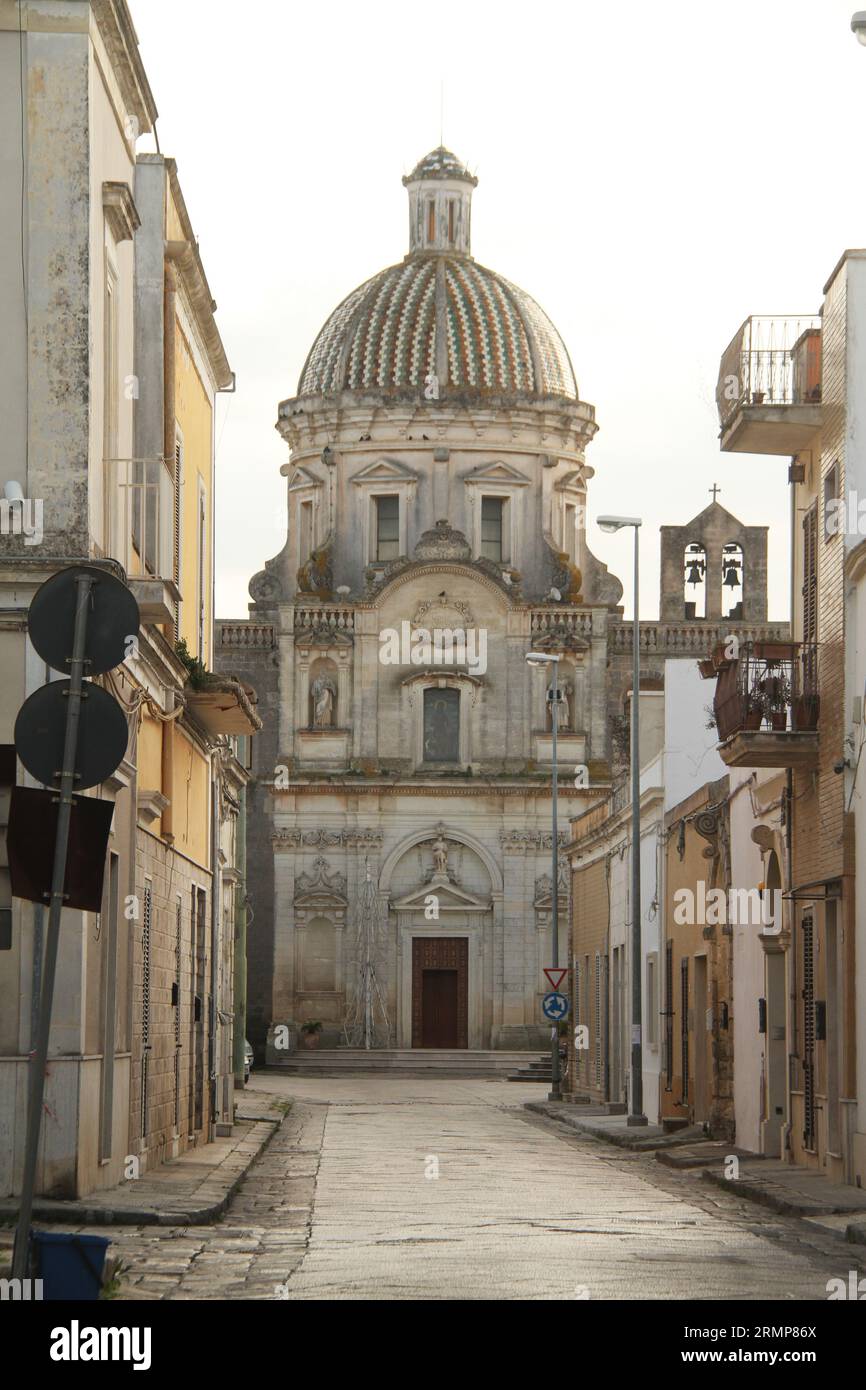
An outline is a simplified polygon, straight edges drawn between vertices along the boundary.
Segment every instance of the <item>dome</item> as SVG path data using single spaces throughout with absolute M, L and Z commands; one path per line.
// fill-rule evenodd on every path
M 476 263 L 469 253 L 470 201 L 476 179 L 452 153 L 441 147 L 427 155 L 404 180 L 410 199 L 410 253 L 401 264 L 382 270 L 351 293 L 332 313 L 315 340 L 299 381 L 298 396 L 319 395 L 347 390 L 369 390 L 398 393 L 416 387 L 430 400 L 452 391 L 577 399 L 577 386 L 567 349 L 549 318 L 531 296 L 499 274 Z

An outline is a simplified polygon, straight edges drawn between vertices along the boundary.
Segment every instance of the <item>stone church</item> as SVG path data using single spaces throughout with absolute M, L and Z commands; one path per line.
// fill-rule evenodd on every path
M 540 1011 L 544 966 L 551 964 L 551 732 L 547 669 L 526 664 L 530 650 L 559 655 L 559 830 L 611 785 L 612 713 L 622 715 L 631 657 L 630 628 L 622 623 L 621 584 L 586 548 L 587 449 L 596 431 L 594 408 L 581 399 L 568 351 L 552 323 L 528 293 L 473 259 L 470 208 L 477 180 L 453 154 L 440 146 L 404 178 L 409 204 L 409 253 L 350 293 L 328 318 L 310 349 L 295 395 L 280 404 L 277 428 L 287 444 L 287 544 L 251 581 L 249 619 L 221 623 L 219 661 L 255 684 L 265 728 L 256 740 L 247 829 L 249 1037 L 260 1050 L 280 1026 L 321 1020 L 325 1047 L 355 1040 L 362 939 L 374 942 L 376 1042 L 398 1048 L 520 1049 L 546 1046 Z M 707 652 L 705 631 L 696 634 L 695 655 Z M 667 639 L 648 644 L 661 656 Z

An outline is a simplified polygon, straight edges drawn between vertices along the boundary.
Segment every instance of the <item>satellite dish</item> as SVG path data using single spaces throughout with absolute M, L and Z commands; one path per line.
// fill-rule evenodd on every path
M 57 573 L 40 586 L 31 603 L 28 618 L 28 632 L 35 650 L 52 669 L 69 674 L 78 592 L 77 577 L 86 574 L 94 581 L 89 595 L 85 649 L 85 675 L 99 675 L 121 664 L 127 655 L 127 639 L 137 636 L 141 624 L 138 604 L 129 589 L 114 576 L 93 566 L 72 566 Z
M 59 787 L 64 751 L 69 680 L 59 680 L 40 687 L 22 705 L 15 722 L 14 743 L 20 760 L 31 775 L 45 786 Z M 79 791 L 100 784 L 114 771 L 126 753 L 129 732 L 125 715 L 115 700 L 99 686 L 86 681 L 83 686 L 75 761 L 74 790 Z

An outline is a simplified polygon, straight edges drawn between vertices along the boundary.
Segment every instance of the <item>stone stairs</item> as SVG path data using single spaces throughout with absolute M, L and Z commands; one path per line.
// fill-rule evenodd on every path
M 523 1051 L 499 1050 L 441 1049 L 354 1049 L 340 1048 L 299 1049 L 288 1053 L 275 1064 L 269 1064 L 268 1071 L 309 1076 L 334 1077 L 377 1074 L 404 1077 L 484 1077 L 506 1079 L 523 1063 L 544 1067 L 545 1061 L 543 1054 Z M 523 1080 L 545 1079 L 533 1074 L 517 1078 Z M 549 1079 L 550 1058 L 546 1062 Z

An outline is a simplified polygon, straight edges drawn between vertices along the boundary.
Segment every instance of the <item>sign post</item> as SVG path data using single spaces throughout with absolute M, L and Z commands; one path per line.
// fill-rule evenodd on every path
M 79 566 L 57 573 L 35 594 L 28 619 L 28 631 L 36 651 L 55 669 L 69 670 L 62 762 L 59 772 L 52 768 L 52 780 L 59 783 L 59 799 L 48 922 L 41 984 L 36 1046 L 31 1061 L 27 1131 L 20 1207 L 14 1247 L 12 1275 L 20 1280 L 27 1277 L 29 1241 L 44 1097 L 45 1077 L 67 863 L 69 835 L 75 785 L 96 785 L 118 765 L 114 749 L 107 743 L 100 768 L 98 756 L 91 764 L 86 781 L 78 769 L 78 744 L 83 700 L 86 696 L 85 665 L 90 675 L 100 674 L 124 660 L 126 638 L 138 633 L 139 613 L 134 598 L 119 580 L 95 567 Z M 39 777 L 38 741 L 16 729 L 16 748 L 23 765 Z M 69 616 L 73 617 L 71 655 L 69 645 Z

